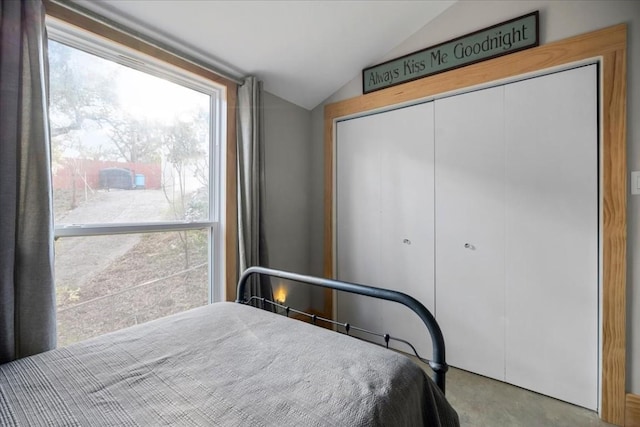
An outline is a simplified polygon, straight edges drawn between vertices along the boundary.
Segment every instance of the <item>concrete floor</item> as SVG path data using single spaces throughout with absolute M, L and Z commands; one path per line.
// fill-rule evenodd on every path
M 462 427 L 499 427 L 503 426 L 514 427 L 602 427 L 611 425 L 600 420 L 595 412 L 507 384 L 451 367 L 446 376 L 446 397 L 459 415 Z

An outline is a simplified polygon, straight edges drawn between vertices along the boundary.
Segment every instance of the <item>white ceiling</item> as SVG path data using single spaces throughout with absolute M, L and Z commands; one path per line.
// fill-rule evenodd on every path
M 309 110 L 314 108 L 361 72 L 363 68 L 375 64 L 388 52 L 453 4 L 456 0 L 408 1 L 359 0 L 291 1 L 145 0 L 72 0 L 83 7 L 155 39 L 175 49 L 180 50 L 237 78 L 254 74 L 264 81 L 264 90 Z

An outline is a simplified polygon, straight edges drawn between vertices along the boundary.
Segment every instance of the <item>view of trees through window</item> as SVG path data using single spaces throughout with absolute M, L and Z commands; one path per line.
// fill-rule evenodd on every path
M 208 303 L 209 298 L 210 244 L 213 215 L 210 211 L 211 171 L 210 157 L 213 95 L 111 61 L 50 39 L 49 48 L 51 147 L 56 235 L 55 257 L 59 346 Z M 191 224 L 190 229 L 166 230 L 173 224 Z M 148 224 L 158 224 L 158 229 L 149 229 Z

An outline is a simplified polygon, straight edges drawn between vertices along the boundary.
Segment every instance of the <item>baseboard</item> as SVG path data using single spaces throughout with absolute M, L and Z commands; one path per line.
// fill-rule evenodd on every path
M 625 427 L 640 427 L 640 395 L 632 394 L 626 394 L 625 417 Z

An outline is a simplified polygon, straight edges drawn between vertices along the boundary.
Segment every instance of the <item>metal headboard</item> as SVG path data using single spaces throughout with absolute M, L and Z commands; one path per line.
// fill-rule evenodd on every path
M 250 267 L 242 273 L 238 284 L 236 302 L 246 304 L 245 293 L 247 281 L 251 275 L 257 274 L 305 283 L 326 288 L 342 291 L 400 303 L 414 311 L 424 323 L 429 331 L 431 338 L 433 349 L 432 359 L 427 362 L 434 372 L 434 382 L 445 393 L 445 375 L 448 369 L 445 358 L 445 345 L 443 336 L 440 328 L 430 311 L 422 304 L 414 298 L 404 293 L 360 284 L 310 276 L 262 267 Z

